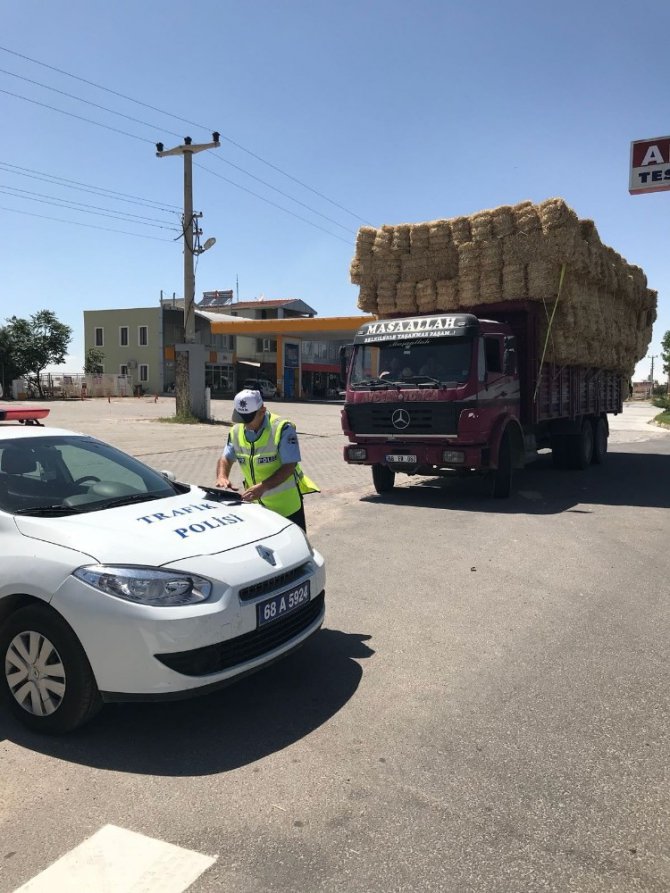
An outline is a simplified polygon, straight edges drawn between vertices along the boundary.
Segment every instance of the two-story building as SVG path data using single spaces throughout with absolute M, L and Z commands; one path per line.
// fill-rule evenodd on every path
M 314 309 L 300 299 L 232 301 L 232 292 L 205 292 L 202 301 L 195 306 L 195 341 L 205 346 L 205 382 L 214 397 L 230 396 L 249 378 L 265 378 L 277 385 L 280 395 L 289 398 L 334 396 L 339 389 L 339 351 L 341 346 L 350 342 L 357 328 L 372 317 L 350 317 L 318 318 Z M 85 350 L 94 347 L 102 352 L 101 372 L 129 377 L 134 391 L 138 386 L 146 393 L 169 393 L 174 389 L 176 346 L 183 341 L 184 299 L 161 297 L 158 306 L 149 307 L 84 311 Z

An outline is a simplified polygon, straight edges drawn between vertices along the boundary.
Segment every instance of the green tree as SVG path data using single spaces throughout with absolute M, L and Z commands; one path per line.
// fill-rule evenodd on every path
M 91 347 L 86 352 L 84 368 L 84 373 L 91 374 L 101 373 L 103 370 L 104 353 L 97 348 Z
M 22 370 L 20 369 L 12 351 L 12 342 L 6 328 L 0 326 L 0 384 L 4 395 L 4 399 L 8 399 L 11 393 L 11 383 L 22 374 Z
M 666 375 L 670 376 L 670 331 L 667 331 L 664 336 L 661 343 L 661 355 L 663 363 L 663 369 Z
M 58 320 L 52 311 L 43 310 L 33 315 L 27 320 L 14 316 L 7 320 L 6 332 L 9 339 L 11 354 L 19 370 L 19 374 L 27 376 L 35 385 L 40 396 L 43 397 L 40 375 L 48 365 L 58 365 L 64 362 L 72 335 L 72 329 Z

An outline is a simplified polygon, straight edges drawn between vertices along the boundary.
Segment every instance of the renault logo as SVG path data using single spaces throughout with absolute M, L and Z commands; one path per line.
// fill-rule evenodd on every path
M 393 412 L 391 419 L 393 426 L 397 429 L 404 429 L 408 427 L 410 423 L 410 416 L 408 411 L 404 409 L 398 409 Z
M 275 566 L 276 564 L 276 559 L 273 551 L 266 547 L 261 545 L 257 545 L 256 549 L 261 558 L 268 562 L 270 565 Z

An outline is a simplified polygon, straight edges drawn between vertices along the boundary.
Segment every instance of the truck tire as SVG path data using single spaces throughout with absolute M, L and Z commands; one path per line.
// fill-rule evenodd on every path
M 608 448 L 608 427 L 606 419 L 601 416 L 593 420 L 594 440 L 593 445 L 592 464 L 602 464 L 605 460 Z
M 498 466 L 493 474 L 493 481 L 492 494 L 494 498 L 507 498 L 511 495 L 513 474 L 512 447 L 511 440 L 509 434 L 505 433 L 502 438 L 499 449 L 498 460 Z
M 568 436 L 568 461 L 570 469 L 583 470 L 591 464 L 594 450 L 594 430 L 592 422 L 590 418 L 584 418 L 579 434 Z
M 554 467 L 558 469 L 564 469 L 568 467 L 568 447 L 566 435 L 557 434 L 552 436 L 551 440 L 552 460 Z
M 381 495 L 389 492 L 394 488 L 395 472 L 386 466 L 381 464 L 374 464 L 372 467 L 372 472 L 373 484 L 377 493 Z

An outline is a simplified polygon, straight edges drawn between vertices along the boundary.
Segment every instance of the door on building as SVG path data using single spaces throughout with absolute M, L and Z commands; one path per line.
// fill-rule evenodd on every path
M 291 368 L 284 368 L 284 399 L 292 399 L 295 395 L 295 389 L 294 385 L 295 381 L 295 370 Z

